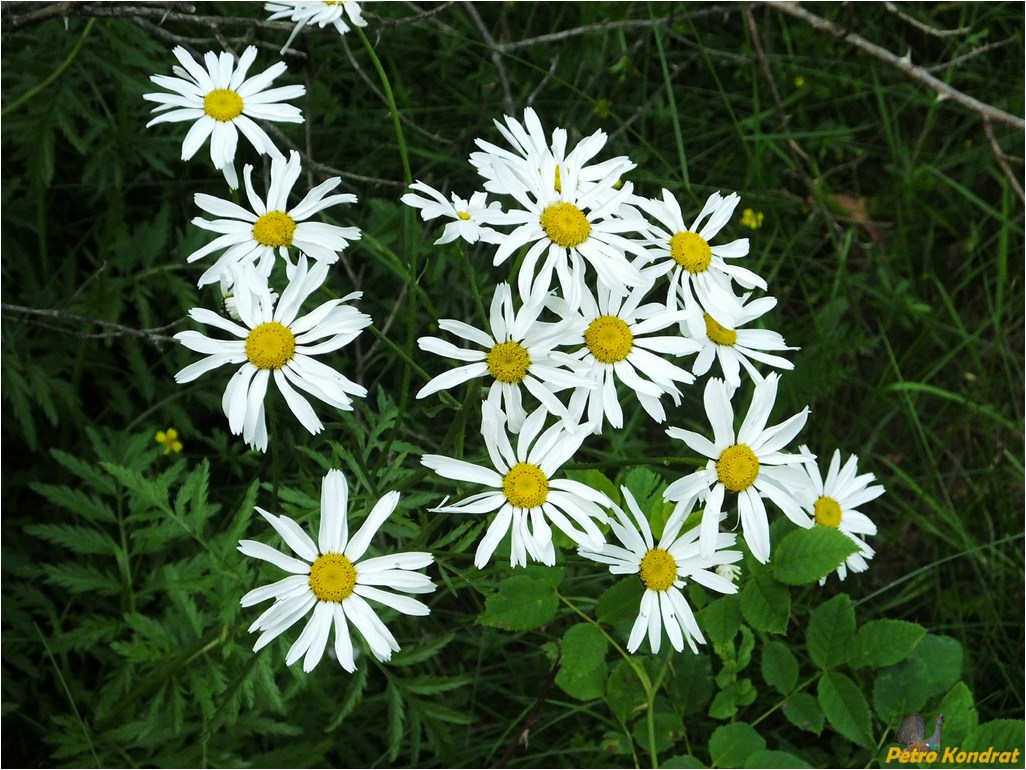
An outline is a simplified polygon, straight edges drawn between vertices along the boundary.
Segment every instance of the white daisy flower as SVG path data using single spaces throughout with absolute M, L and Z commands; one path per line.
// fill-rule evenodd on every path
M 545 306 L 543 295 L 534 295 L 514 314 L 512 292 L 507 283 L 497 285 L 491 304 L 489 318 L 490 332 L 485 332 L 458 320 L 440 319 L 438 327 L 483 348 L 479 350 L 458 347 L 447 341 L 432 337 L 423 337 L 418 340 L 419 349 L 450 358 L 470 362 L 435 377 L 416 394 L 418 399 L 453 387 L 476 377 L 492 378 L 487 400 L 506 413 L 511 432 L 518 433 L 527 416 L 522 401 L 524 388 L 540 402 L 547 411 L 562 419 L 567 418 L 567 409 L 554 394 L 564 388 L 591 388 L 591 380 L 566 368 L 576 365 L 572 358 L 553 350 L 574 336 L 576 319 L 569 318 L 559 323 L 541 323 L 538 319 Z
M 252 181 L 253 166 L 247 164 L 244 169 L 245 187 L 251 210 L 229 201 L 202 193 L 195 194 L 195 202 L 204 211 L 221 218 L 213 220 L 196 217 L 192 221 L 195 226 L 222 234 L 188 256 L 186 261 L 193 262 L 217 251 L 224 250 L 214 264 L 199 278 L 199 287 L 220 280 L 229 267 L 247 263 L 254 264 L 261 275 L 270 276 L 277 251 L 290 267 L 294 266 L 289 256 L 289 247 L 294 247 L 314 260 L 333 264 L 351 240 L 359 240 L 360 229 L 306 220 L 328 207 L 343 203 L 356 203 L 357 197 L 351 194 L 326 195 L 341 183 L 340 177 L 332 177 L 311 190 L 298 204 L 289 209 L 289 196 L 302 171 L 299 153 L 292 151 L 287 162 L 284 157 L 272 159 L 269 190 L 265 200 L 256 193 Z
M 868 516 L 859 511 L 859 507 L 881 496 L 886 491 L 882 485 L 874 485 L 876 479 L 873 473 L 858 475 L 858 455 L 852 455 L 842 467 L 840 451 L 834 450 L 825 480 L 821 475 L 815 462 L 808 462 L 803 466 L 809 478 L 809 484 L 801 501 L 804 509 L 813 516 L 816 525 L 837 528 L 857 544 L 859 551 L 849 557 L 837 568 L 837 576 L 844 581 L 849 570 L 858 573 L 868 570 L 868 562 L 875 554 L 874 549 L 866 543 L 863 537 L 877 535 L 877 527 Z M 809 448 L 803 445 L 799 449 L 809 455 Z M 820 580 L 820 586 L 826 583 L 826 577 Z
M 661 304 L 639 305 L 651 285 L 635 287 L 625 298 L 600 285 L 597 299 L 588 291 L 582 293 L 580 311 L 574 312 L 562 298 L 550 297 L 548 306 L 561 317 L 580 319 L 577 332 L 567 337 L 566 344 L 584 345 L 570 356 L 581 362 L 580 372 L 587 372 L 595 384 L 592 388 L 577 388 L 571 396 L 568 412 L 579 418 L 584 412 L 599 434 L 605 420 L 615 429 L 623 428 L 623 413 L 618 399 L 616 382 L 623 382 L 637 397 L 640 404 L 655 421 L 662 423 L 667 416 L 659 398 L 667 394 L 678 406 L 682 395 L 676 383 L 690 384 L 695 378 L 690 372 L 668 361 L 666 357 L 693 354 L 701 348 L 695 341 L 679 335 L 663 336 L 652 334 L 682 321 L 683 313 L 667 311 Z
M 752 403 L 740 429 L 735 435 L 733 411 L 725 382 L 715 378 L 708 380 L 704 394 L 705 409 L 715 435 L 712 441 L 694 432 L 675 427 L 666 430 L 670 437 L 682 440 L 688 447 L 709 459 L 706 468 L 673 482 L 664 492 L 664 499 L 671 501 L 686 500 L 697 495 L 705 499 L 705 510 L 700 527 L 700 543 L 703 556 L 710 557 L 714 550 L 720 514 L 727 490 L 737 495 L 740 520 L 746 543 L 757 560 L 766 564 L 770 555 L 769 527 L 763 497 L 768 498 L 797 525 L 804 528 L 812 527 L 812 520 L 802 509 L 799 501 L 802 488 L 809 482 L 801 464 L 815 458 L 807 454 L 785 454 L 780 451 L 796 436 L 807 420 L 809 407 L 780 424 L 767 428 L 766 424 L 775 401 L 780 375 L 773 373 L 756 383 Z
M 754 381 L 763 379 L 751 360 L 784 370 L 792 370 L 795 364 L 784 358 L 764 351 L 798 350 L 789 346 L 778 332 L 762 329 L 744 329 L 740 327 L 762 316 L 776 306 L 777 300 L 772 297 L 764 297 L 746 304 L 750 294 L 744 294 L 735 306 L 723 306 L 711 313 L 695 303 L 688 310 L 680 330 L 700 343 L 701 347 L 692 370 L 696 376 L 702 376 L 710 370 L 714 360 L 718 359 L 726 382 L 733 389 L 740 387 L 740 369 L 742 365 Z
M 351 28 L 349 24 L 359 27 L 367 27 L 367 22 L 362 16 L 359 0 L 280 0 L 276 2 L 265 3 L 265 10 L 273 13 L 268 17 L 269 21 L 288 19 L 297 23 L 285 45 L 279 53 L 284 54 L 303 27 L 309 24 L 315 24 L 322 29 L 330 24 L 335 27 L 340 35 L 348 33 Z M 348 15 L 349 23 L 345 22 Z
M 287 666 L 303 657 L 303 671 L 310 672 L 322 658 L 333 625 L 335 631 L 334 650 L 338 661 L 349 673 L 356 670 L 354 647 L 349 628 L 351 622 L 379 662 L 388 660 L 401 647 L 367 600 L 374 601 L 408 616 L 425 616 L 431 611 L 423 602 L 392 591 L 419 594 L 431 593 L 436 588 L 428 576 L 415 571 L 434 563 L 430 552 L 406 552 L 363 558 L 377 531 L 395 509 L 400 497 L 399 492 L 389 492 L 376 503 L 356 533 L 349 538 L 347 515 L 349 490 L 343 472 L 331 469 L 322 480 L 319 533 L 316 544 L 296 522 L 285 515 L 275 516 L 260 508 L 256 508 L 296 556 L 289 555 L 257 541 L 241 540 L 237 549 L 245 555 L 267 561 L 291 574 L 286 579 L 249 591 L 240 601 L 244 608 L 274 598 L 274 602 L 247 630 L 261 632 L 253 649 L 258 651 L 308 614 L 310 619 L 286 655 Z
M 486 192 L 475 192 L 468 201 L 451 192 L 451 202 L 440 192 L 419 180 L 410 185 L 411 189 L 425 193 L 428 198 L 412 193 L 405 193 L 400 200 L 407 205 L 420 210 L 420 216 L 425 222 L 442 216 L 454 220 L 446 224 L 441 236 L 434 242 L 436 245 L 448 243 L 459 237 L 470 243 L 483 242 L 496 244 L 501 242 L 503 235 L 486 225 L 488 212 L 500 211 L 500 204 L 496 201 L 488 204 Z
M 304 85 L 293 85 L 265 90 L 275 79 L 286 71 L 286 63 L 278 62 L 260 74 L 247 79 L 246 75 L 256 56 L 257 48 L 249 45 L 235 64 L 232 54 L 206 52 L 203 67 L 180 45 L 172 51 L 181 65 L 172 68 L 176 77 L 153 75 L 150 79 L 159 86 L 173 92 L 144 94 L 142 98 L 159 103 L 153 112 L 162 113 L 148 122 L 147 127 L 160 123 L 194 121 L 183 142 L 182 159 L 189 160 L 209 137 L 211 159 L 215 168 L 221 169 L 231 189 L 237 189 L 239 183 L 233 162 L 240 132 L 259 153 L 277 157 L 282 155 L 256 120 L 301 123 L 303 118 L 299 108 L 282 102 L 304 96 Z
M 724 245 L 711 245 L 711 241 L 727 223 L 740 200 L 735 192 L 725 198 L 717 192 L 712 194 L 690 228 L 686 225 L 679 204 L 668 190 L 662 189 L 662 200 L 636 198 L 632 201 L 658 221 L 658 225 L 652 225 L 648 256 L 643 260 L 646 265 L 651 263 L 656 275 L 671 274 L 666 303 L 668 308 L 679 307 L 678 296 L 686 307 L 690 307 L 696 299 L 704 307 L 717 309 L 736 305 L 737 301 L 730 287 L 731 278 L 745 288 L 767 288 L 766 282 L 751 270 L 726 262 L 748 255 L 749 243 L 747 238 L 738 239 Z
M 622 546 L 608 543 L 598 550 L 579 549 L 579 555 L 607 565 L 612 574 L 638 574 L 645 588 L 638 616 L 632 628 L 627 645 L 628 652 L 636 652 L 647 632 L 652 654 L 658 654 L 664 627 L 674 649 L 683 652 L 685 640 L 693 652 L 698 653 L 697 644 L 705 644 L 705 639 L 681 590 L 689 579 L 709 589 L 725 594 L 737 593 L 737 587 L 731 580 L 721 576 L 720 571 L 743 558 L 741 551 L 728 550 L 736 541 L 732 533 L 717 533 L 713 553 L 707 557 L 700 555 L 697 528 L 681 533 L 681 529 L 694 504 L 694 498 L 677 508 L 667 522 L 657 546 L 646 517 L 627 487 L 620 488 L 634 521 L 617 506 L 612 505 L 616 519 L 610 522 L 610 529 Z
M 353 341 L 371 321 L 369 316 L 344 303 L 361 298 L 362 292 L 354 292 L 340 299 L 329 300 L 304 316 L 297 317 L 301 304 L 324 283 L 329 267 L 320 262 L 308 271 L 306 256 L 300 256 L 294 275 L 278 302 L 273 301 L 266 283 L 251 266 L 236 277 L 234 295 L 235 307 L 244 327 L 207 309 L 195 308 L 188 314 L 196 321 L 229 332 L 239 339 L 225 340 L 208 337 L 195 331 L 180 332 L 175 336 L 185 347 L 208 356 L 176 373 L 177 383 L 189 382 L 224 364 L 242 364 L 227 386 L 221 403 L 233 435 L 242 434 L 245 441 L 260 451 L 266 451 L 268 439 L 264 409 L 264 398 L 271 375 L 290 409 L 307 430 L 316 435 L 324 427 L 305 397 L 295 390 L 294 386 L 340 410 L 352 410 L 351 396 L 365 397 L 365 389 L 313 357 L 336 350 Z
M 553 477 L 559 469 L 579 448 L 592 426 L 584 426 L 575 432 L 568 431 L 560 421 L 543 431 L 547 413 L 543 407 L 536 410 L 526 420 L 514 446 L 506 432 L 505 415 L 490 403 L 483 402 L 482 432 L 493 469 L 438 455 L 423 455 L 422 463 L 442 477 L 488 486 L 490 491 L 473 495 L 455 504 L 438 506 L 433 512 L 482 514 L 498 511 L 477 549 L 474 564 L 483 569 L 508 531 L 511 537 L 510 566 L 526 566 L 528 556 L 548 566 L 556 563 L 550 523 L 554 524 L 577 544 L 594 549 L 600 548 L 605 539 L 596 524 L 608 521 L 601 507 L 611 505 L 607 496 L 579 482 Z

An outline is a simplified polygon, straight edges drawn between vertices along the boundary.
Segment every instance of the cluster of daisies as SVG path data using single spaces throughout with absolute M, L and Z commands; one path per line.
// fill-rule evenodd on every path
M 722 526 L 735 504 L 744 540 L 756 560 L 767 562 L 771 553 L 766 500 L 800 527 L 836 526 L 861 549 L 837 571 L 863 571 L 874 552 L 864 540 L 876 527 L 856 508 L 883 493 L 871 474 L 857 475 L 856 456 L 841 466 L 837 451 L 824 480 L 808 447 L 785 452 L 807 420 L 808 410 L 768 427 L 780 375 L 759 369 L 791 370 L 781 334 L 748 326 L 776 306 L 773 297 L 751 298 L 766 282 L 738 261 L 748 255 L 748 239 L 714 243 L 738 205 L 738 196 L 713 194 L 690 224 L 669 189 L 653 200 L 641 197 L 624 177 L 636 166 L 626 156 L 597 160 L 607 138 L 599 131 L 569 148 L 566 129 L 547 134 L 531 109 L 496 124 L 507 148 L 481 140 L 470 158 L 485 188 L 464 199 L 417 181 L 402 199 L 426 219 L 450 219 L 436 243 L 461 240 L 492 245 L 493 264 L 516 263 L 514 280 L 495 286 L 485 329 L 457 319 L 438 319 L 438 329 L 464 344 L 437 336 L 419 339 L 421 350 L 462 363 L 436 376 L 416 394 L 422 399 L 481 377 L 489 383 L 481 408 L 481 433 L 490 464 L 482 466 L 440 455 L 425 455 L 421 461 L 441 477 L 486 488 L 435 513 L 493 514 L 473 560 L 482 569 L 507 540 L 511 566 L 557 563 L 553 526 L 577 545 L 578 553 L 618 574 L 638 574 L 645 590 L 627 648 L 636 652 L 645 637 L 657 653 L 664 631 L 676 651 L 705 642 L 682 590 L 689 580 L 719 593 L 734 593 L 741 554 L 730 525 Z M 295 418 L 313 435 L 324 429 L 308 397 L 346 411 L 366 389 L 319 359 L 350 344 L 372 320 L 354 306 L 362 292 L 331 298 L 324 282 L 360 229 L 321 221 L 315 216 L 336 205 L 357 203 L 354 195 L 337 192 L 338 176 L 295 193 L 304 173 L 298 152 L 281 153 L 260 123 L 304 121 L 293 101 L 306 93 L 302 85 L 271 86 L 288 69 L 283 61 L 249 77 L 258 52 L 251 46 L 241 54 L 207 52 L 201 63 L 182 47 L 174 48 L 174 75 L 150 78 L 165 91 L 143 97 L 158 104 L 150 124 L 189 121 L 181 156 L 187 161 L 209 140 L 211 161 L 240 202 L 197 193 L 195 226 L 216 235 L 186 258 L 205 266 L 197 284 L 219 287 L 219 309 L 193 308 L 188 315 L 221 336 L 185 330 L 175 338 L 203 357 L 175 375 L 182 384 L 229 363 L 235 367 L 221 403 L 231 431 L 256 450 L 267 451 L 269 440 L 264 403 L 271 379 Z M 245 539 L 238 550 L 287 571 L 289 577 L 245 594 L 243 606 L 274 600 L 252 625 L 258 650 L 303 618 L 310 618 L 285 658 L 309 671 L 321 660 L 334 627 L 333 655 L 347 671 L 357 667 L 351 624 L 376 659 L 386 661 L 400 646 L 367 600 L 407 615 L 428 615 L 428 605 L 405 594 L 430 593 L 436 586 L 420 571 L 434 561 L 425 551 L 369 556 L 372 538 L 399 504 L 399 493 L 389 492 L 374 505 L 353 537 L 348 534 L 349 486 L 339 470 L 324 476 L 317 542 L 293 519 L 256 508 L 294 555 Z M 707 379 L 703 396 L 713 438 L 672 426 L 665 432 L 708 459 L 706 468 L 670 483 L 663 496 L 674 508 L 657 543 L 648 517 L 625 486 L 621 506 L 606 495 L 560 472 L 590 436 L 625 427 L 624 408 L 637 403 L 656 424 L 667 422 L 666 406 L 681 407 L 686 389 L 718 365 L 721 377 Z M 268 2 L 271 18 L 297 22 L 283 53 L 304 25 L 364 26 L 358 2 Z M 732 398 L 742 385 L 742 371 L 754 384 L 754 395 L 741 427 L 735 431 Z M 262 163 L 263 186 L 254 182 L 254 164 L 243 165 L 241 193 L 236 165 L 240 133 Z M 329 297 L 303 315 L 303 306 L 315 293 Z
M 449 336 L 420 338 L 420 349 L 461 363 L 429 381 L 417 395 L 423 398 L 480 377 L 488 384 L 481 410 L 481 433 L 490 463 L 483 466 L 439 455 L 424 455 L 422 462 L 440 476 L 486 489 L 457 502 L 443 501 L 436 512 L 494 514 L 476 551 L 475 564 L 482 569 L 507 539 L 511 566 L 556 563 L 553 526 L 575 543 L 580 556 L 605 564 L 616 574 L 638 574 L 646 589 L 627 646 L 635 652 L 647 634 L 652 651 L 658 651 L 663 630 L 677 651 L 705 640 L 681 589 L 689 580 L 719 593 L 734 593 L 741 555 L 727 515 L 735 511 L 746 546 L 762 564 L 771 556 L 767 501 L 799 527 L 828 526 L 842 530 L 860 549 L 840 566 L 838 575 L 864 570 L 873 551 L 864 538 L 877 532 L 872 521 L 856 509 L 884 492 L 871 474 L 858 475 L 854 455 L 842 468 L 836 451 L 824 481 L 807 446 L 786 452 L 807 420 L 808 409 L 770 426 L 780 375 L 775 371 L 794 368 L 781 353 L 792 349 L 777 332 L 748 326 L 777 305 L 771 296 L 753 297 L 767 282 L 740 262 L 749 252 L 748 239 L 717 240 L 738 206 L 739 195 L 713 193 L 695 218 L 689 219 L 669 189 L 652 199 L 640 196 L 625 177 L 636 165 L 625 156 L 598 159 L 608 137 L 600 130 L 571 146 L 565 128 L 546 133 L 538 116 L 530 107 L 521 121 L 509 116 L 495 123 L 507 146 L 479 140 L 469 160 L 484 182 L 468 199 L 416 182 L 401 200 L 420 211 L 423 220 L 449 219 L 436 243 L 459 240 L 489 245 L 494 266 L 515 261 L 511 282 L 496 285 L 485 329 L 454 319 L 439 319 L 438 328 Z M 560 471 L 590 436 L 625 426 L 624 409 L 638 404 L 656 424 L 667 423 L 667 406 L 681 407 L 686 389 L 718 365 L 720 376 L 706 379 L 703 395 L 712 437 L 675 426 L 665 433 L 709 460 L 703 469 L 672 482 L 662 495 L 674 508 L 656 544 L 650 520 L 627 488 L 621 488 L 624 507 Z M 742 387 L 742 373 L 754 386 L 745 420 L 735 429 L 733 397 Z
M 324 301 L 305 314 L 300 312 L 309 298 L 322 290 L 331 268 L 351 242 L 360 238 L 359 228 L 318 221 L 314 216 L 333 206 L 356 203 L 356 196 L 335 192 L 342 179 L 333 177 L 307 190 L 297 202 L 293 193 L 304 173 L 298 152 L 282 153 L 257 121 L 301 123 L 302 111 L 288 102 L 304 95 L 303 85 L 271 86 L 288 68 L 282 61 L 248 78 L 258 50 L 251 45 L 236 59 L 231 52 L 206 52 L 201 63 L 182 47 L 175 48 L 174 76 L 155 75 L 150 79 L 165 91 L 143 96 L 158 105 L 151 123 L 191 122 L 182 145 L 182 160 L 189 160 L 209 138 L 211 161 L 233 191 L 239 189 L 236 156 L 240 135 L 252 146 L 267 172 L 263 188 L 254 182 L 254 164 L 243 166 L 244 204 L 197 192 L 194 203 L 207 216 L 197 216 L 192 224 L 217 236 L 187 257 L 188 262 L 204 261 L 198 286 L 216 285 L 219 289 L 219 309 L 192 308 L 191 319 L 224 334 L 216 337 L 189 330 L 174 335 L 183 346 L 205 356 L 176 373 L 178 383 L 189 382 L 227 363 L 239 367 L 229 380 L 221 402 L 230 430 L 255 449 L 266 452 L 269 438 L 263 404 L 271 379 L 298 421 L 313 435 L 324 429 L 307 396 L 340 410 L 352 410 L 352 398 L 366 396 L 364 388 L 318 359 L 351 343 L 372 320 L 351 304 L 363 295 L 358 291 Z M 430 613 L 427 604 L 404 594 L 430 594 L 436 587 L 421 570 L 434 562 L 431 553 L 411 552 L 369 556 L 372 539 L 398 505 L 399 493 L 388 492 L 374 505 L 355 534 L 348 534 L 349 485 L 341 471 L 331 470 L 323 477 L 318 537 L 316 542 L 291 518 L 256 509 L 295 555 L 287 554 L 252 539 L 239 542 L 242 554 L 271 563 L 290 574 L 282 580 L 250 591 L 240 601 L 244 607 L 274 599 L 248 630 L 259 633 L 254 649 L 258 651 L 304 617 L 310 618 L 285 657 L 289 665 L 302 658 L 304 671 L 311 671 L 322 658 L 334 627 L 333 655 L 345 670 L 354 671 L 358 655 L 349 626 L 356 628 L 373 657 L 386 662 L 400 647 L 369 601 L 414 617 Z M 305 23 L 333 24 L 344 33 L 343 7 L 332 3 L 268 3 L 272 17 L 297 20 L 293 38 Z M 348 2 L 343 6 L 352 23 L 364 26 L 358 3 Z

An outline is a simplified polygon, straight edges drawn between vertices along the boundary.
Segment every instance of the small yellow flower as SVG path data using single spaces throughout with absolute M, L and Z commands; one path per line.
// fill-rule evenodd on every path
M 168 428 L 167 431 L 158 431 L 155 436 L 156 442 L 164 446 L 164 454 L 166 455 L 172 452 L 179 453 L 183 450 L 183 444 L 178 438 L 178 432 L 173 428 Z
M 796 89 L 800 89 L 804 87 L 806 83 L 804 76 L 799 75 L 794 78 L 794 85 Z
M 758 229 L 762 226 L 764 218 L 764 214 L 747 207 L 743 212 L 740 223 L 741 225 L 750 229 Z

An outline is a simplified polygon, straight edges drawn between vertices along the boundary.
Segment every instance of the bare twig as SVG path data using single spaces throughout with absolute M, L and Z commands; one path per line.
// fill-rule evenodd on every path
M 1019 179 L 1012 171 L 1007 162 L 1007 157 L 1001 149 L 994 134 L 990 120 L 984 117 L 984 130 L 996 160 L 1003 173 L 1010 183 L 1020 201 L 1026 203 L 1026 196 L 1022 185 Z
M 911 16 L 902 12 L 893 2 L 885 2 L 885 7 L 904 21 L 919 30 L 934 37 L 942 38 L 963 35 L 971 31 L 971 27 L 964 27 L 948 30 L 936 28 L 918 20 Z
M 1003 47 L 1014 41 L 1014 38 L 1009 38 L 1004 40 L 998 41 L 981 46 L 975 47 L 970 51 L 962 55 L 955 58 L 935 65 L 926 66 L 922 67 L 929 72 L 936 72 L 952 68 L 966 61 L 995 49 Z
M 911 64 L 910 55 L 900 57 L 868 40 L 810 12 L 801 7 L 795 2 L 781 2 L 777 0 L 767 0 L 768 5 L 778 11 L 803 21 L 815 29 L 829 34 L 886 63 L 937 92 L 939 98 L 946 98 L 978 114 L 984 118 L 1010 126 L 1021 131 L 1026 130 L 1026 121 L 991 105 L 982 102 L 954 88 L 935 77 L 924 68 Z
M 502 58 L 498 45 L 481 18 L 472 2 L 464 2 L 463 6 L 475 27 L 477 28 L 485 42 L 491 50 L 490 57 L 498 75 L 503 94 L 503 105 L 506 115 L 514 115 L 514 107 L 511 89 Z
M 163 326 L 146 329 L 138 329 L 57 309 L 35 308 L 5 303 L 1 303 L 0 308 L 4 313 L 16 313 L 24 315 L 52 318 L 77 324 L 95 325 L 108 330 L 100 333 L 86 333 L 61 327 L 60 330 L 73 336 L 84 339 L 104 339 L 125 336 L 132 336 L 144 339 L 158 346 L 162 343 L 172 343 L 174 338 L 161 333 L 184 323 L 184 318 Z

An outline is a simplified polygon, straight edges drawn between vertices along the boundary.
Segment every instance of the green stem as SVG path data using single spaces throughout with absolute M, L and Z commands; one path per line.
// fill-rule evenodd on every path
M 5 116 L 33 98 L 59 78 L 75 59 L 96 22 L 96 18 L 91 18 L 87 23 L 77 43 L 61 65 L 43 81 L 0 111 L 0 116 Z
M 398 109 L 388 77 L 368 38 L 359 26 L 354 28 L 369 56 L 381 82 L 392 117 L 393 125 L 397 140 L 403 169 L 403 176 L 406 186 L 410 185 L 413 180 L 409 162 L 407 148 L 400 121 Z

